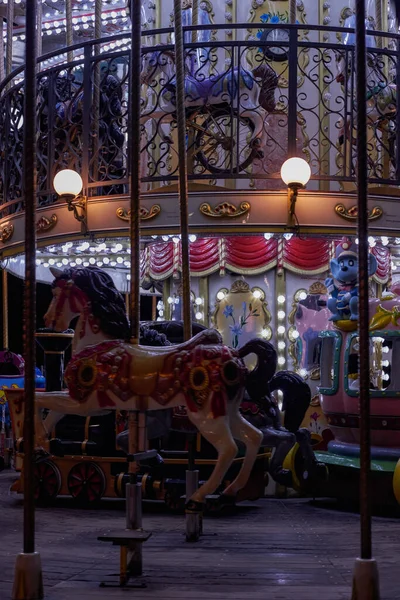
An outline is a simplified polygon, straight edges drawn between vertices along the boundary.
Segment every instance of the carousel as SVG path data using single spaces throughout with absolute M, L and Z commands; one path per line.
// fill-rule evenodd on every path
M 252 340 L 261 340 L 275 368 L 268 368 L 258 390 L 249 382 L 241 408 L 242 416 L 262 433 L 248 482 L 236 500 L 263 497 L 269 472 L 276 484 L 307 494 L 348 495 L 359 464 L 357 386 L 357 236 L 356 232 L 357 108 L 355 96 L 354 4 L 310 0 L 184 1 L 179 9 L 183 25 L 183 64 L 179 66 L 174 6 L 166 0 L 141 2 L 140 112 L 134 112 L 131 97 L 131 9 L 119 0 L 40 2 L 37 17 L 42 34 L 37 41 L 37 142 L 36 279 L 57 288 L 74 273 L 88 274 L 79 291 L 86 293 L 98 323 L 85 308 L 86 326 L 106 331 L 102 304 L 112 301 L 101 285 L 120 293 L 126 312 L 132 299 L 131 260 L 140 251 L 141 344 L 166 347 L 184 342 L 188 315 L 199 341 L 212 328 L 216 337 L 208 339 L 245 358 L 246 369 L 255 377 L 262 361 Z M 399 308 L 400 236 L 397 88 L 399 84 L 398 24 L 390 1 L 368 0 L 365 24 L 367 31 L 367 125 L 371 319 L 370 326 L 373 469 L 387 487 L 376 486 L 378 502 L 400 501 L 400 489 L 397 397 L 400 393 L 396 370 Z M 62 394 L 52 404 L 38 395 L 36 498 L 48 502 L 65 493 L 85 502 L 124 495 L 128 474 L 127 449 L 128 412 L 121 401 L 103 400 L 103 414 L 85 415 L 65 399 L 65 385 L 83 397 L 102 369 L 97 364 L 80 373 L 78 382 L 61 367 L 64 353 L 73 338 L 74 352 L 81 341 L 68 328 L 72 322 L 57 313 L 36 336 L 47 356 L 47 392 Z M 25 209 L 22 173 L 25 87 L 23 58 L 26 35 L 25 4 L 8 0 L 0 11 L 4 42 L 0 49 L 0 246 L 5 307 L 7 303 L 7 274 L 23 278 Z M 209 481 L 219 451 L 198 419 L 188 419 L 186 408 L 172 402 L 168 411 L 150 407 L 141 449 L 155 452 L 139 466 L 144 498 L 161 499 L 173 508 L 184 504 L 186 467 L 200 469 L 200 481 Z M 132 249 L 130 129 L 137 118 L 140 126 L 140 238 Z M 22 390 L 6 390 L 12 422 L 17 470 L 22 469 L 24 405 Z M 179 147 L 182 130 L 186 155 L 187 229 L 182 230 L 180 205 L 182 162 Z M 220 490 L 233 485 L 243 464 L 245 444 L 240 445 Z M 178 380 L 171 380 L 158 401 L 167 408 Z M 206 368 L 195 395 L 195 405 L 213 377 Z M 178 103 L 183 103 L 183 121 L 179 122 Z M 22 477 L 13 489 L 23 492 Z M 219 414 L 217 392 L 213 410 Z

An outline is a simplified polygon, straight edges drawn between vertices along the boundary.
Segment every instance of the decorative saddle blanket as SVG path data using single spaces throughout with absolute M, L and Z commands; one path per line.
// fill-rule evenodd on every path
M 175 347 L 146 348 L 133 346 L 120 340 L 112 340 L 88 347 L 71 358 L 65 371 L 65 380 L 71 397 L 83 403 L 96 391 L 100 408 L 115 406 L 113 397 L 128 403 L 125 409 L 129 410 L 128 400 L 135 398 L 146 399 L 150 397 L 162 406 L 167 406 L 179 392 L 185 395 L 188 409 L 194 413 L 203 408 L 209 399 L 214 417 L 226 415 L 227 387 L 242 385 L 245 368 L 236 351 L 222 345 L 197 345 L 193 348 L 183 349 L 179 346 Z M 234 365 L 237 376 L 227 380 L 227 371 L 223 367 L 228 363 Z M 141 408 L 135 400 L 135 408 Z

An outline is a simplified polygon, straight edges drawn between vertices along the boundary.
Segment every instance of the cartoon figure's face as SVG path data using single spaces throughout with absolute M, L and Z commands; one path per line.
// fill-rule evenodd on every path
M 332 259 L 330 265 L 332 274 L 335 279 L 341 282 L 348 283 L 356 282 L 358 273 L 358 260 L 356 256 L 348 256 L 344 255 L 336 259 Z M 377 262 L 375 256 L 369 254 L 369 274 L 370 276 L 375 273 L 377 266 Z

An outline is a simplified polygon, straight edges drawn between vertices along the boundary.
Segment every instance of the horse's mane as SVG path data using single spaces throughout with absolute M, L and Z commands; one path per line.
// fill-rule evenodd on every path
M 129 336 L 129 322 L 126 315 L 125 303 L 121 294 L 117 289 L 112 279 L 105 271 L 94 266 L 88 267 L 66 268 L 62 273 L 53 283 L 54 288 L 59 280 L 73 280 L 76 286 L 87 295 L 91 304 L 92 314 L 99 320 L 101 330 L 107 335 L 120 339 L 127 339 Z
M 128 340 L 130 335 L 129 321 L 126 315 L 126 309 L 124 300 L 121 294 L 117 289 L 112 279 L 105 271 L 94 266 L 84 267 L 70 268 L 63 270 L 62 274 L 54 280 L 53 287 L 57 286 L 57 281 L 62 280 L 73 280 L 76 286 L 87 295 L 91 304 L 92 313 L 100 322 L 100 328 L 104 333 L 117 339 L 121 339 Z M 170 344 L 165 334 L 157 331 L 146 325 L 140 325 L 140 342 L 142 345 L 157 346 L 165 346 Z

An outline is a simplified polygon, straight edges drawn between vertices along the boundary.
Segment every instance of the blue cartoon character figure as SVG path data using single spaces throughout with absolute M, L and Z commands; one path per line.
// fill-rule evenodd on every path
M 335 256 L 330 263 L 331 272 L 334 277 L 325 279 L 325 284 L 330 295 L 328 302 L 328 309 L 332 312 L 331 321 L 349 320 L 354 321 L 358 320 L 358 254 L 356 244 L 348 238 L 344 238 L 336 249 Z M 377 262 L 375 256 L 369 254 L 369 276 L 373 275 L 377 267 Z

